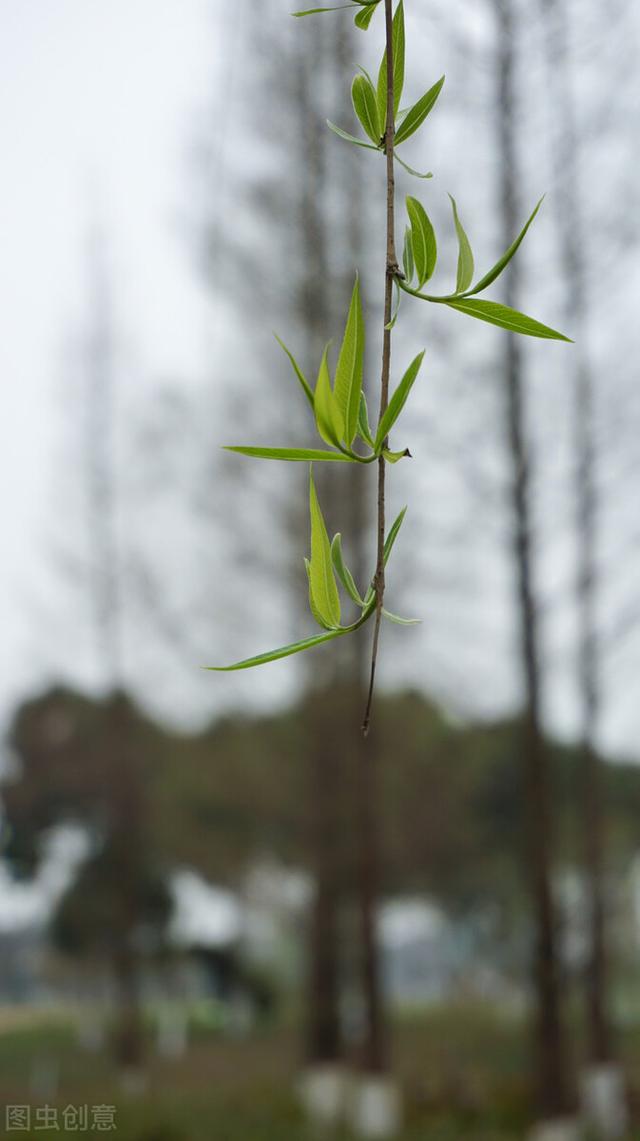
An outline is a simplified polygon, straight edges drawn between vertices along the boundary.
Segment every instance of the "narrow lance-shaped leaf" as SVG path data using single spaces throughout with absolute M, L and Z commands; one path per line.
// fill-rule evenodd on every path
M 394 159 L 412 176 L 422 180 L 431 179 L 433 176 L 432 172 L 420 172 L 413 168 L 401 158 L 396 149 L 394 152 Z
M 329 539 L 317 496 L 312 474 L 310 480 L 311 557 L 310 564 L 310 581 L 315 607 L 327 625 L 334 628 L 340 625 L 340 600 L 334 576 Z
M 358 5 L 349 3 L 330 7 L 318 7 L 306 10 L 297 11 L 291 14 L 297 18 L 305 17 L 310 15 L 337 11 L 355 7 Z
M 457 272 L 456 293 L 462 293 L 468 288 L 472 281 L 474 269 L 474 259 L 468 237 L 460 221 L 454 196 L 449 195 L 451 201 L 455 226 L 458 240 L 459 250 Z
M 359 282 L 356 277 L 344 334 L 336 369 L 334 385 L 335 400 L 341 412 L 344 423 L 344 437 L 346 445 L 350 447 L 357 432 L 362 386 L 365 336 Z
M 396 145 L 400 144 L 416 132 L 420 127 L 433 108 L 443 87 L 445 78 L 443 75 L 409 110 L 396 131 L 395 140 Z
M 418 282 L 418 289 L 432 277 L 437 261 L 437 246 L 435 234 L 432 224 L 422 204 L 415 198 L 408 196 L 406 201 L 408 214 L 411 224 L 411 245 Z
M 280 346 L 287 356 L 291 364 L 295 374 L 313 410 L 314 405 L 314 399 L 313 392 L 309 383 L 293 355 L 278 335 L 279 334 L 273 333 Z
M 364 392 L 361 392 L 358 425 L 359 434 L 363 440 L 373 448 L 374 442 L 371 430 L 369 419 L 367 402 Z
M 445 301 L 448 306 L 461 312 L 513 332 L 538 338 L 559 340 L 571 343 L 571 339 L 559 332 L 518 311 L 496 302 L 468 297 L 470 298 L 457 298 Z
M 335 535 L 331 545 L 331 553 L 334 567 L 347 592 L 354 602 L 360 606 L 364 605 L 363 599 L 361 598 L 352 575 L 344 560 L 341 543 L 341 535 L 339 533 Z
M 388 534 L 384 544 L 384 563 L 387 564 L 389 558 L 398 534 L 406 515 L 407 507 L 405 506 L 400 512 L 396 518 Z
M 362 30 L 367 30 L 378 5 L 376 4 L 369 4 L 361 11 L 357 13 L 354 19 L 355 25 Z
M 324 350 L 318 375 L 314 397 L 314 408 L 318 432 L 327 443 L 339 447 L 344 431 L 344 423 L 342 413 L 332 390 L 328 364 L 328 344 Z
M 484 290 L 495 281 L 516 253 L 528 230 L 535 218 L 544 200 L 544 195 L 539 201 L 531 215 L 520 233 L 504 254 L 487 274 L 481 278 L 473 288 L 467 291 L 466 296 L 472 296 Z
M 334 629 L 334 626 L 326 622 L 316 605 L 313 593 L 311 581 L 311 571 L 310 560 L 305 557 L 304 562 L 308 580 L 308 586 L 309 604 L 311 612 L 318 625 L 324 629 Z
M 315 635 L 302 640 L 235 663 L 228 666 L 212 666 L 202 667 L 206 670 L 218 672 L 231 672 L 251 668 L 287 657 L 306 650 L 331 640 L 343 634 L 345 630 L 332 630 L 321 634 Z
M 381 129 L 375 92 L 371 83 L 365 75 L 357 75 L 353 81 L 351 93 L 354 110 L 366 134 L 374 143 L 379 144 L 381 136 Z
M 405 62 L 405 33 L 403 0 L 399 0 L 393 20 L 392 32 L 393 76 L 393 93 L 394 115 L 398 115 L 404 84 Z M 377 86 L 377 102 L 381 136 L 385 134 L 387 122 L 387 52 L 385 48 L 379 71 Z
M 386 567 L 398 534 L 404 520 L 408 508 L 405 506 L 398 515 L 389 531 L 384 543 L 384 565 Z M 369 587 L 365 599 L 365 606 L 370 603 L 374 595 L 373 587 Z
M 331 121 L 327 119 L 326 122 L 328 126 L 336 135 L 350 143 L 365 149 L 370 149 L 374 151 L 378 151 L 379 147 L 371 143 L 367 143 L 343 130 Z
M 265 459 L 295 462 L 345 462 L 350 463 L 358 461 L 353 458 L 340 452 L 317 449 L 278 447 L 234 446 L 226 446 L 225 450 L 246 456 L 250 458 Z
M 378 450 L 382 445 L 401 412 L 419 372 L 424 356 L 424 349 L 414 359 L 405 373 L 393 394 L 386 410 L 380 422 L 375 439 L 375 449 Z
M 361 65 L 359 65 L 359 70 L 369 82 L 370 86 L 375 90 L 373 82 L 370 73 Z
M 382 611 L 383 616 L 392 622 L 399 625 L 408 626 L 416 625 L 421 623 L 421 619 L 413 618 L 407 618 L 401 617 L 383 608 Z
M 406 226 L 405 233 L 403 251 L 403 267 L 406 281 L 410 284 L 413 279 L 415 268 L 415 264 L 413 254 L 411 228 Z

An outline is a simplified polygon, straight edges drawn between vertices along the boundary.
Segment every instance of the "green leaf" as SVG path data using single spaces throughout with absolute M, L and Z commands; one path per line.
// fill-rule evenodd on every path
M 520 233 L 504 254 L 488 273 L 470 290 L 466 294 L 466 296 L 472 296 L 482 291 L 494 282 L 511 260 L 517 251 L 540 208 L 544 199 L 544 195 L 539 201 L 531 215 Z
M 353 81 L 351 93 L 354 110 L 365 132 L 373 143 L 379 144 L 381 136 L 380 124 L 375 92 L 371 83 L 365 75 L 357 75 Z
M 359 282 L 356 277 L 343 339 L 336 369 L 334 388 L 335 399 L 342 415 L 344 426 L 344 438 L 346 445 L 350 448 L 357 431 L 362 387 L 365 336 Z
M 406 515 L 407 507 L 405 506 L 401 511 L 395 520 L 385 540 L 384 547 L 384 565 L 386 567 L 398 534 Z M 365 607 L 370 604 L 374 596 L 374 588 L 370 586 L 365 597 Z
M 444 302 L 450 307 L 479 319 L 511 331 L 524 335 L 545 339 L 559 340 L 571 343 L 571 339 L 559 332 L 518 311 L 496 302 L 471 298 L 455 298 Z
M 456 293 L 463 293 L 470 285 L 473 277 L 474 267 L 473 253 L 466 233 L 460 221 L 455 199 L 449 194 L 452 205 L 454 220 L 458 239 L 459 249 L 457 272 Z
M 403 618 L 383 608 L 382 611 L 383 616 L 392 622 L 404 626 L 410 626 L 421 623 L 422 619 L 410 618 Z
M 208 666 L 203 668 L 209 671 L 222 672 L 231 672 L 250 668 L 284 658 L 316 646 L 333 639 L 343 634 L 345 630 L 332 630 L 325 633 L 313 636 L 305 639 L 227 666 Z
M 359 70 L 365 77 L 368 81 L 371 86 L 374 87 L 372 78 L 368 71 L 361 65 L 357 65 L 359 66 Z
M 303 373 L 293 355 L 277 334 L 273 333 L 280 346 L 288 357 L 299 382 L 312 409 L 314 408 L 314 397 L 312 389 Z
M 394 140 L 398 145 L 403 142 L 418 130 L 436 103 L 444 83 L 445 78 L 443 75 L 421 98 L 417 103 L 412 106 L 399 126 Z
M 400 529 L 406 515 L 407 507 L 405 506 L 401 511 L 395 520 L 388 534 L 384 544 L 384 562 L 386 566 Z
M 344 423 L 341 410 L 332 390 L 328 364 L 328 352 L 329 344 L 324 350 L 318 375 L 314 397 L 314 407 L 317 428 L 320 435 L 326 442 L 339 448 L 344 432 Z
M 421 173 L 410 166 L 400 157 L 398 153 L 394 149 L 394 160 L 396 161 L 412 176 L 422 180 L 431 179 L 433 176 L 432 172 Z
M 386 410 L 380 421 L 376 435 L 374 448 L 377 452 L 382 446 L 403 408 L 413 385 L 418 375 L 424 356 L 424 349 L 414 359 L 405 373 L 393 394 Z
M 374 146 L 370 143 L 366 143 L 343 130 L 328 119 L 326 121 L 330 129 L 338 136 L 352 144 L 367 149 L 375 151 L 379 151 L 379 146 Z
M 411 284 L 415 270 L 415 266 L 412 245 L 412 237 L 410 227 L 406 227 L 405 232 L 403 252 L 403 267 L 406 281 Z
M 292 13 L 294 17 L 299 18 L 315 14 L 327 12 L 332 12 L 354 7 L 358 6 L 354 3 L 350 3 L 329 7 L 319 7 Z
M 363 10 L 356 14 L 354 22 L 355 22 L 356 26 L 362 30 L 367 30 L 377 7 L 377 3 L 373 4 L 367 5 Z
M 309 595 L 309 604 L 312 615 L 318 624 L 320 626 L 324 629 L 334 629 L 334 627 L 326 622 L 316 606 L 311 585 L 311 568 L 309 559 L 305 558 L 304 561 L 308 579 Z
M 344 560 L 342 550 L 340 532 L 334 536 L 331 546 L 331 554 L 334 567 L 347 592 L 354 602 L 361 606 L 365 605 L 362 598 L 361 598 L 352 575 Z
M 411 454 L 408 449 L 403 449 L 405 450 L 395 452 L 388 449 L 383 449 L 382 454 L 384 458 L 388 463 L 395 464 L 404 458 L 411 458 Z
M 330 461 L 335 462 L 358 462 L 351 457 L 343 453 L 318 449 L 274 447 L 234 446 L 226 446 L 225 450 L 253 458 L 300 462 Z
M 358 420 L 359 432 L 362 439 L 373 448 L 374 443 L 369 421 L 367 401 L 363 390 L 360 399 L 359 418 Z
M 330 545 L 326 528 L 318 500 L 312 474 L 310 475 L 311 558 L 310 563 L 310 583 L 315 606 L 326 625 L 336 629 L 340 624 L 340 600 L 333 570 Z
M 404 84 L 405 62 L 405 34 L 403 0 L 399 0 L 393 20 L 392 31 L 393 77 L 393 90 L 394 116 L 398 113 Z M 379 71 L 377 86 L 377 104 L 380 127 L 380 137 L 386 133 L 387 114 L 387 52 L 385 48 Z
M 419 288 L 432 277 L 437 261 L 437 246 L 435 234 L 432 224 L 421 203 L 409 195 L 406 200 L 407 209 L 411 225 L 411 244 Z

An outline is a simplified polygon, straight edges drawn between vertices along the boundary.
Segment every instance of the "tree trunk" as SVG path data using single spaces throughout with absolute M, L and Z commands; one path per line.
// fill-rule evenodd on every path
M 114 1057 L 119 1067 L 124 1071 L 138 1070 L 142 1067 L 144 1055 L 142 1014 L 140 1006 L 136 958 L 131 949 L 123 943 L 114 955 L 113 970 L 117 991 L 117 1015 L 113 1038 Z
M 110 700 L 106 733 L 111 754 L 110 787 L 110 849 L 114 887 L 117 903 L 114 909 L 114 944 L 113 967 L 117 996 L 117 1023 L 115 1038 L 116 1061 L 127 1071 L 141 1069 L 144 1057 L 143 1017 L 139 984 L 140 957 L 135 945 L 136 930 L 141 921 L 142 872 L 144 865 L 144 791 L 140 781 L 139 762 L 132 739 L 132 717 L 131 708 L 123 691 L 116 691 Z
M 312 867 L 314 886 L 309 941 L 306 1058 L 310 1067 L 340 1062 L 343 1054 L 339 1002 L 339 953 L 340 833 L 338 809 L 341 793 L 341 747 L 339 739 L 332 742 L 326 710 L 325 691 L 331 686 L 333 666 L 320 672 L 311 665 L 308 680 L 310 695 L 307 739 L 309 794 L 309 826 L 312 839 Z M 327 30 L 307 24 L 302 30 L 308 37 L 305 51 L 301 53 L 296 74 L 297 106 L 300 128 L 298 136 L 303 141 L 305 178 L 301 182 L 299 229 L 303 270 L 299 282 L 298 305 L 306 336 L 309 359 L 318 360 L 332 311 L 328 257 L 329 238 L 325 204 L 328 181 L 325 125 L 317 111 L 315 93 L 312 89 L 315 68 L 327 68 L 328 57 Z M 330 473 L 317 472 L 317 481 L 328 493 Z M 315 54 L 314 70 L 309 64 Z
M 138 962 L 133 946 L 134 929 L 138 920 L 136 893 L 142 858 L 141 824 L 144 795 L 137 775 L 137 758 L 131 755 L 129 706 L 121 686 L 122 672 L 121 624 L 122 592 L 117 520 L 118 483 L 117 472 L 117 380 L 115 368 L 116 344 L 111 286 L 104 235 L 98 227 L 91 232 L 89 271 L 92 308 L 87 353 L 88 414 L 86 444 L 92 554 L 92 591 L 99 662 L 106 690 L 112 690 L 104 734 L 110 752 L 109 805 L 109 835 L 107 841 L 113 862 L 113 887 L 118 918 L 112 962 L 117 998 L 117 1025 L 114 1038 L 115 1059 L 126 1069 L 140 1067 L 143 1053 L 142 1021 L 138 990 Z
M 522 350 L 516 336 L 508 336 L 505 367 L 509 448 L 513 473 L 512 504 L 520 636 L 520 650 L 525 696 L 522 750 L 525 778 L 528 846 L 527 861 L 535 928 L 533 974 L 536 1009 L 535 1018 L 535 1063 L 538 1111 L 544 1118 L 561 1117 L 567 1107 L 567 1088 L 560 1012 L 558 966 L 558 935 L 552 894 L 551 865 L 552 839 L 549 753 L 541 728 L 538 626 L 532 571 L 531 489 L 522 394 Z M 502 216 L 507 246 L 517 231 L 517 164 L 515 123 L 514 38 L 510 0 L 497 0 L 499 35 L 499 94 Z M 518 263 L 512 262 L 508 271 L 506 304 L 518 306 Z
M 344 761 L 328 731 L 327 702 L 325 694 L 318 692 L 310 698 L 306 721 L 310 729 L 309 801 L 314 887 L 310 930 L 308 982 L 307 1061 L 310 1065 L 333 1063 L 342 1058 L 342 1045 L 339 1012 L 338 910 L 340 893 L 341 853 L 341 835 L 338 791 L 341 785 L 339 768 Z
M 583 254 L 586 230 L 579 188 L 579 145 L 570 77 L 567 17 L 563 5 L 555 0 L 541 0 L 544 24 L 549 86 L 553 99 L 553 128 L 551 135 L 555 171 L 557 175 L 557 223 L 566 276 L 568 326 L 576 341 L 574 350 L 574 400 L 578 553 L 577 597 L 579 626 L 579 681 L 582 704 L 581 757 L 585 881 L 589 944 L 585 981 L 589 1057 L 592 1063 L 608 1062 L 612 1055 L 606 1004 L 606 953 L 603 875 L 604 822 L 600 760 L 596 742 L 600 702 L 598 650 L 596 625 L 597 549 L 596 449 L 594 435 L 594 383 L 588 356 L 586 309 L 587 272 Z

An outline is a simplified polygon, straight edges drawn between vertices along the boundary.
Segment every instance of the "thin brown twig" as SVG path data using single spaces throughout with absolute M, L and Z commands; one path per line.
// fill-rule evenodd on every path
M 391 356 L 391 328 L 394 280 L 398 270 L 395 242 L 395 190 L 394 157 L 395 123 L 394 92 L 393 21 L 392 0 L 385 0 L 387 84 L 387 114 L 385 140 L 387 196 L 387 208 L 384 324 L 379 424 L 388 406 Z M 377 533 L 377 563 L 373 582 L 376 599 L 376 611 L 371 660 L 370 682 L 362 728 L 363 735 L 368 735 L 371 718 L 385 586 L 384 544 L 385 536 L 385 486 L 386 462 L 382 453 L 378 460 Z

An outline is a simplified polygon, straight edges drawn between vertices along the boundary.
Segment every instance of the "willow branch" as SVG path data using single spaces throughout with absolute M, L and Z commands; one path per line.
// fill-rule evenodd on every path
M 388 406 L 391 356 L 393 286 L 398 267 L 395 245 L 395 190 L 394 157 L 395 122 L 394 91 L 393 24 L 392 0 L 385 0 L 387 95 L 387 111 L 385 141 L 387 199 L 386 251 L 384 321 L 382 365 L 380 395 L 379 424 Z M 365 737 L 369 731 L 375 680 L 385 587 L 384 542 L 385 536 L 385 490 L 386 462 L 382 453 L 378 460 L 377 525 L 377 554 L 376 569 L 373 582 L 376 600 L 376 610 L 371 659 L 370 681 L 362 729 Z

